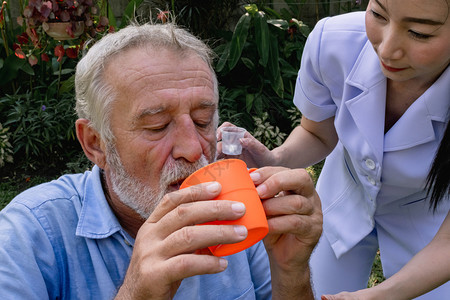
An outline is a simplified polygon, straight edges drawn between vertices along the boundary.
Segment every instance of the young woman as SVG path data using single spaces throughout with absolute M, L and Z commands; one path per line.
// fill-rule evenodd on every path
M 447 115 L 450 104 L 450 41 L 449 0 L 370 0 L 367 11 L 347 14 L 321 20 L 315 27 L 306 44 L 298 77 L 294 102 L 303 114 L 301 125 L 295 128 L 283 145 L 270 151 L 248 134 L 241 140 L 244 150 L 241 156 L 249 166 L 282 165 L 293 167 L 306 167 L 327 157 L 317 187 L 321 199 L 324 217 L 323 235 L 311 259 L 312 276 L 316 295 L 333 294 L 343 291 L 355 291 L 366 287 L 374 256 L 379 247 L 385 276 L 389 277 L 397 272 L 418 252 L 433 239 L 449 210 L 450 201 L 443 201 L 434 212 L 428 208 L 430 199 L 425 188 L 426 178 L 448 122 Z M 446 283 L 422 299 L 442 299 L 450 294 L 450 284 Z M 223 126 L 233 126 L 227 122 Z

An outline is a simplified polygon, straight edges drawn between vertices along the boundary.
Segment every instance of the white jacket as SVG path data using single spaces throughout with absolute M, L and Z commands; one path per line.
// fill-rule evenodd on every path
M 427 200 L 424 190 L 425 180 L 445 129 L 450 101 L 450 72 L 448 67 L 437 81 L 419 98 L 410 107 L 391 129 L 384 135 L 384 129 L 386 90 L 386 79 L 381 70 L 378 58 L 366 35 L 364 21 L 364 12 L 358 12 L 325 19 L 320 21 L 308 38 L 303 55 L 295 92 L 294 102 L 305 116 L 314 121 L 320 121 L 335 116 L 335 125 L 339 138 L 337 146 L 327 159 L 321 174 L 317 187 L 322 203 L 324 215 L 324 233 L 330 242 L 337 257 L 346 252 L 373 230 L 375 224 L 374 216 L 394 207 Z M 447 214 L 449 201 L 443 201 L 442 214 Z

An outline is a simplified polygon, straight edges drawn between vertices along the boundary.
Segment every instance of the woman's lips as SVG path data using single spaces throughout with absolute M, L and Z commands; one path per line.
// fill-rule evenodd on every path
M 397 72 L 407 69 L 405 68 L 394 68 L 386 65 L 381 61 L 382 66 L 387 70 L 391 72 Z

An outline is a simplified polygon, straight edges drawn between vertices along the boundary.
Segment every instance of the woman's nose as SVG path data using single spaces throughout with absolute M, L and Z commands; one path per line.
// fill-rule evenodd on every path
M 397 60 L 401 58 L 404 54 L 403 46 L 403 42 L 399 34 L 396 34 L 394 29 L 390 28 L 386 28 L 383 34 L 382 39 L 378 47 L 378 53 L 381 58 L 386 61 Z

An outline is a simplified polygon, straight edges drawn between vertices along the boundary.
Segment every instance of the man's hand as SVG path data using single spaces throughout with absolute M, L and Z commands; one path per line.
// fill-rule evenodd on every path
M 269 256 L 271 266 L 273 294 L 274 298 L 279 297 L 283 299 L 296 298 L 300 295 L 305 299 L 313 296 L 310 285 L 309 264 L 309 258 L 320 237 L 322 230 L 322 214 L 320 200 L 309 175 L 304 169 L 288 169 L 280 167 L 266 167 L 250 173 L 257 187 L 257 191 L 263 201 L 263 205 L 268 219 L 269 233 L 263 241 Z
M 225 259 L 213 256 L 208 252 L 207 247 L 219 244 L 240 242 L 246 238 L 247 232 L 244 226 L 220 225 L 208 225 L 196 226 L 194 225 L 217 220 L 234 220 L 244 216 L 245 208 L 242 203 L 222 200 L 212 201 L 220 192 L 221 188 L 220 183 L 214 183 L 205 183 L 171 193 L 166 195 L 149 218 L 140 229 L 137 235 L 131 260 L 123 285 L 119 291 L 116 299 L 171 299 L 175 294 L 180 284 L 182 279 L 196 275 L 217 273 L 226 269 L 228 263 Z

